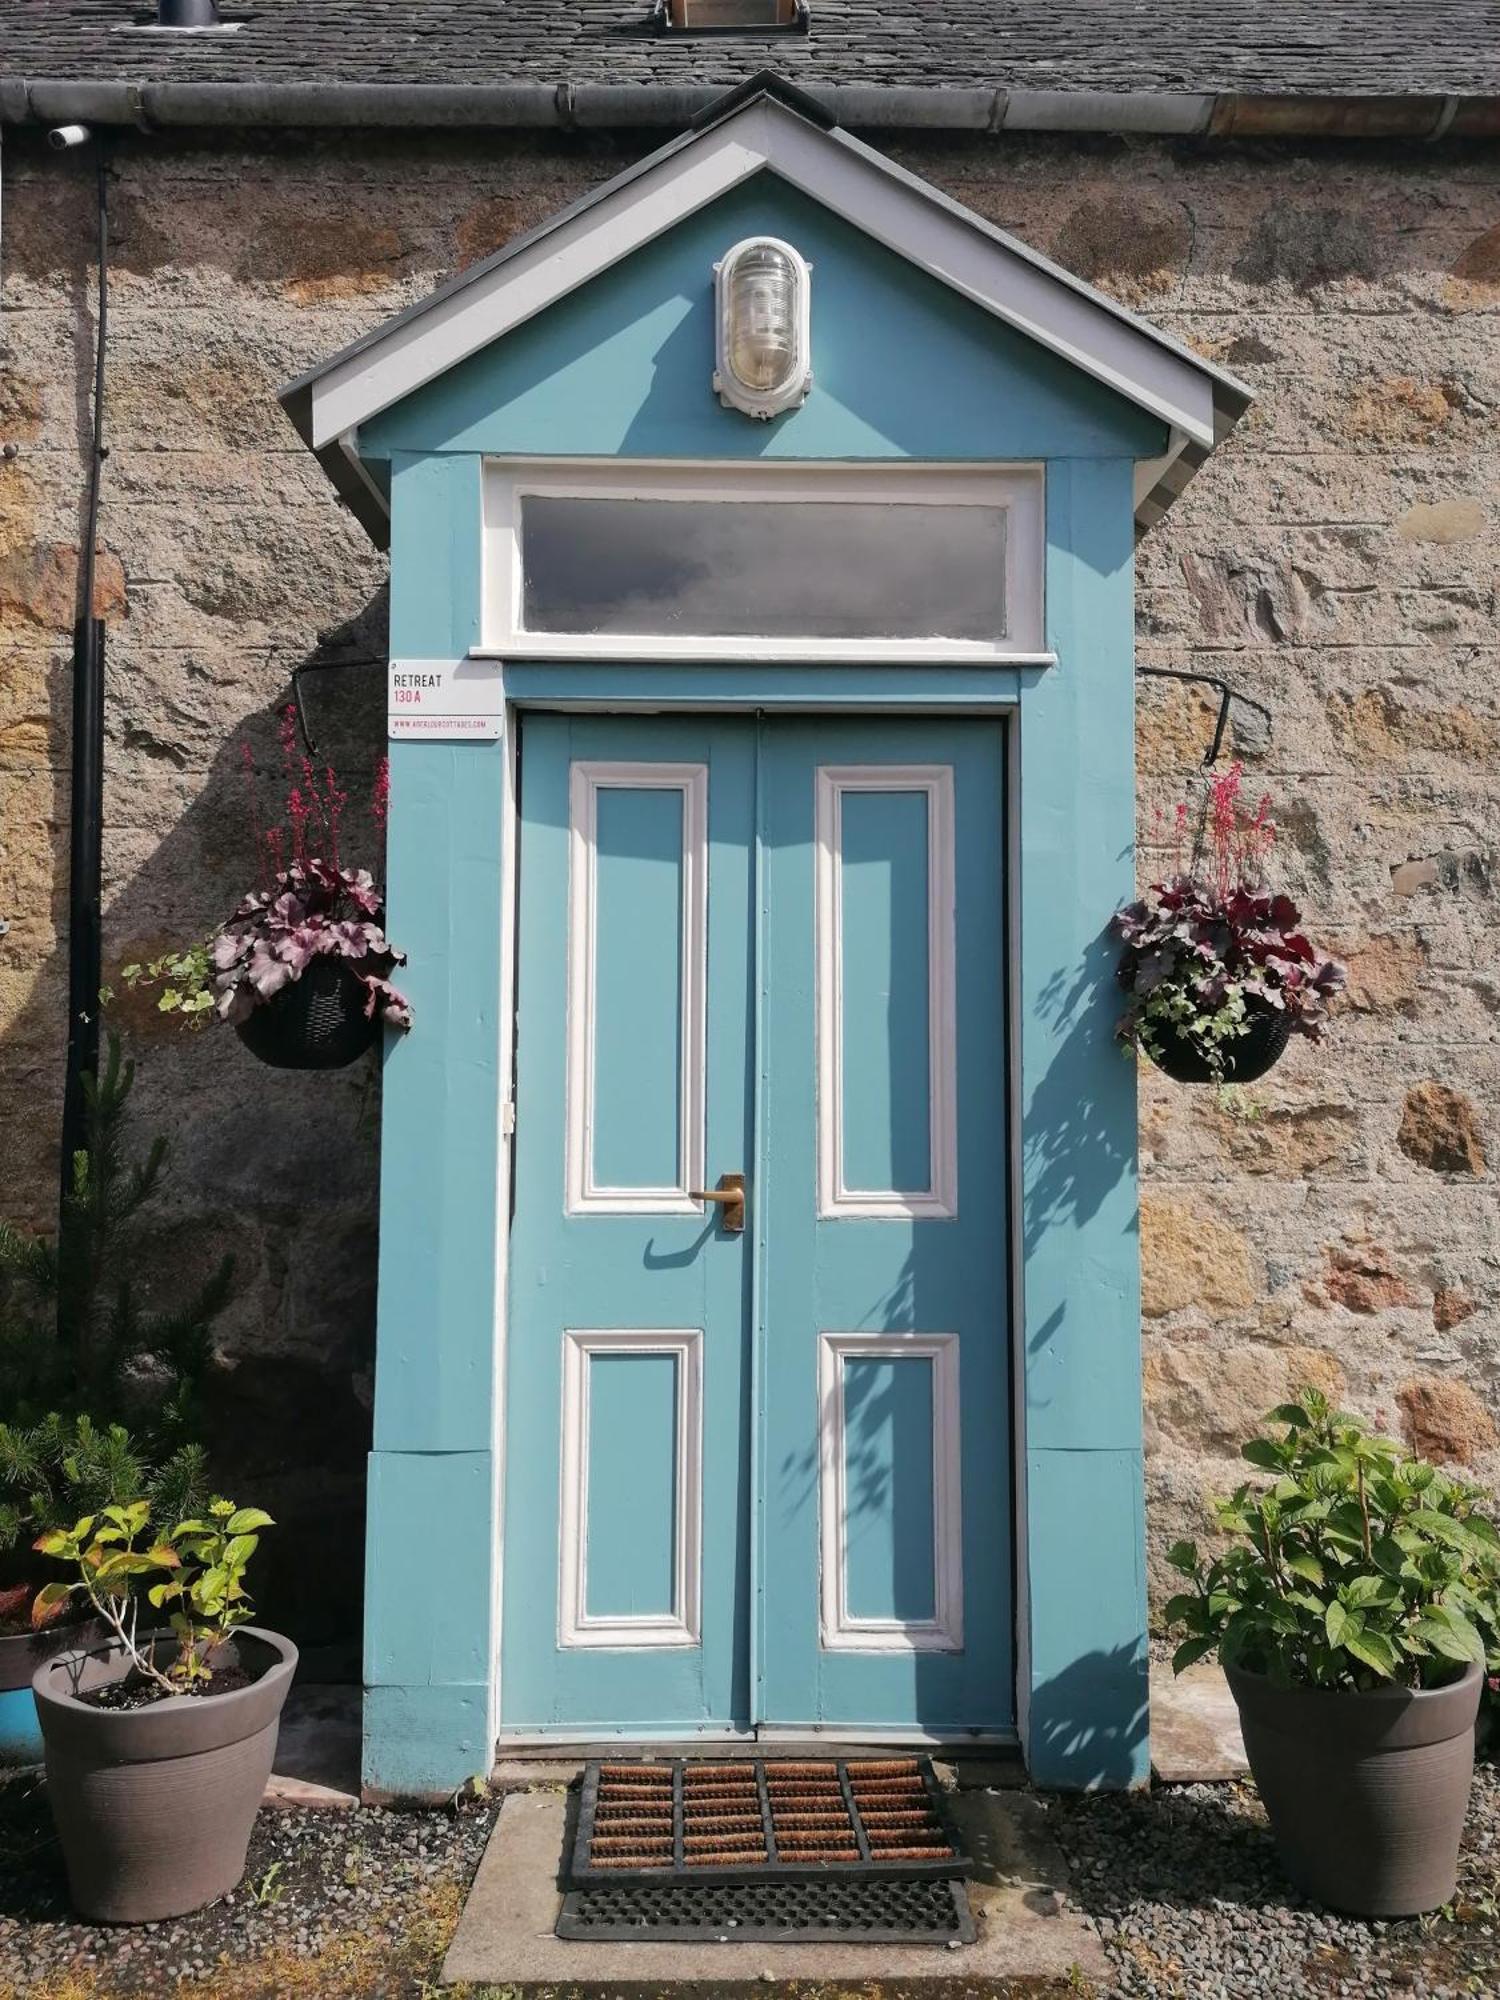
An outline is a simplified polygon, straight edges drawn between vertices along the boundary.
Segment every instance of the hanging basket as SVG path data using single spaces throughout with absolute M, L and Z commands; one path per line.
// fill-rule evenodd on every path
M 1174 1080 L 1185 1083 L 1222 1082 L 1228 1084 L 1253 1082 L 1266 1074 L 1282 1057 L 1290 1036 L 1290 1020 L 1284 1011 L 1259 1006 L 1250 1008 L 1247 1032 L 1223 1044 L 1223 1068 L 1217 1075 L 1194 1042 L 1177 1027 L 1163 1028 L 1158 1035 L 1159 1051 L 1147 1051 L 1156 1066 Z
M 341 1068 L 353 1063 L 373 1045 L 381 1028 L 378 1015 L 365 1013 L 369 993 L 347 961 L 326 956 L 313 959 L 301 976 L 254 1009 L 235 1029 L 244 1045 L 263 1063 L 281 1069 L 318 1070 Z

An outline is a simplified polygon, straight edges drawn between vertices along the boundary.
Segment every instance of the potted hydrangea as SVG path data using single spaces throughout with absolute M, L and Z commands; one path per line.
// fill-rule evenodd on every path
M 262 824 L 249 745 L 241 750 L 260 880 L 205 943 L 121 971 L 128 985 L 160 985 L 159 1007 L 198 1027 L 212 1017 L 227 1021 L 257 1058 L 277 1068 L 322 1069 L 347 1066 L 371 1047 L 383 1023 L 402 1030 L 411 1026 L 411 1008 L 390 977 L 405 958 L 384 935 L 382 895 L 368 870 L 346 867 L 341 857 L 341 824 L 349 801 L 330 765 L 319 774 L 309 756 L 297 752 L 295 706 L 287 704 L 280 717 L 280 740 L 287 787 L 284 824 Z M 377 829 L 385 826 L 389 773 L 382 759 L 372 791 L 369 814 Z
M 75 1907 L 89 1920 L 150 1923 L 195 1909 L 233 1889 L 243 1874 L 248 1842 L 272 1766 L 281 1712 L 296 1667 L 298 1650 L 285 1636 L 255 1627 L 243 1577 L 270 1515 L 217 1498 L 203 1515 L 158 1531 L 147 1500 L 110 1507 L 38 1538 L 38 1552 L 72 1566 L 75 1580 L 50 1584 L 38 1593 L 32 1616 L 40 1625 L 72 1597 L 82 1598 L 108 1630 L 104 1640 L 56 1655 L 37 1670 L 32 1686 L 44 1740 L 47 1787 Z M 142 1600 L 161 1617 L 163 1629 L 140 1630 Z
M 1216 1503 L 1217 1525 L 1229 1541 L 1221 1554 L 1206 1559 L 1190 1541 L 1175 1544 L 1167 1558 L 1190 1582 L 1166 1607 L 1167 1623 L 1183 1635 L 1172 1661 L 1176 1672 L 1216 1651 L 1238 1707 L 1248 1759 L 1286 1872 L 1299 1887 L 1330 1907 L 1369 1916 L 1410 1916 L 1450 1900 L 1473 1769 L 1476 1716 L 1486 1676 L 1500 1672 L 1500 1539 L 1484 1493 L 1408 1453 L 1307 1389 L 1269 1414 L 1281 1437 L 1256 1436 L 1242 1447 L 1244 1458 L 1271 1476 L 1267 1486 L 1243 1486 Z
M 1114 916 L 1113 927 L 1125 944 L 1116 974 L 1129 999 L 1117 1033 L 1175 1081 L 1232 1084 L 1254 1081 L 1277 1063 L 1293 1032 L 1317 1041 L 1326 1022 L 1329 1001 L 1344 985 L 1343 967 L 1316 950 L 1302 931 L 1300 911 L 1290 898 L 1264 886 L 1264 863 L 1277 834 L 1265 797 L 1252 817 L 1240 809 L 1242 766 L 1238 763 L 1209 781 L 1206 867 L 1183 862 L 1187 807 L 1176 808 L 1176 867 Z

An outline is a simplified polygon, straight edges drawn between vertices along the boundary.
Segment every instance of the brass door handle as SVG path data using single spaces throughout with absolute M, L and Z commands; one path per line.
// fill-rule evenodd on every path
M 717 1205 L 721 1210 L 723 1227 L 726 1233 L 742 1233 L 745 1226 L 746 1191 L 744 1174 L 739 1172 L 721 1174 L 716 1190 L 689 1190 L 690 1199 Z

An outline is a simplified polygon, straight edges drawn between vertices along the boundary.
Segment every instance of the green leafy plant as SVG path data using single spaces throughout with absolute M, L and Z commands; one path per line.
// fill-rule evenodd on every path
M 249 1883 L 249 1895 L 257 1908 L 273 1908 L 283 1900 L 286 1892 L 286 1886 L 281 1879 L 284 1872 L 284 1863 L 278 1860 L 271 1863 L 260 1878 Z
M 69 1600 L 80 1596 L 107 1622 L 139 1676 L 167 1695 L 195 1691 L 212 1680 L 214 1652 L 254 1613 L 243 1579 L 263 1528 L 274 1524 L 265 1511 L 215 1497 L 203 1517 L 181 1521 L 165 1535 L 151 1533 L 151 1502 L 142 1499 L 114 1506 L 38 1537 L 37 1551 L 76 1569 L 73 1581 L 51 1581 L 38 1591 L 31 1611 L 34 1625 L 45 1624 Z M 169 1622 L 178 1642 L 176 1654 L 165 1673 L 155 1664 L 154 1646 L 137 1643 L 141 1594 L 155 1611 L 169 1610 Z
M 232 1502 L 216 1497 L 206 1511 L 206 1517 L 180 1522 L 168 1538 L 180 1561 L 167 1577 L 147 1589 L 148 1600 L 157 1611 L 171 1606 L 170 1623 L 179 1640 L 179 1656 L 172 1673 L 183 1681 L 206 1680 L 212 1674 L 205 1657 L 225 1642 L 234 1628 L 250 1619 L 254 1611 L 243 1581 L 246 1569 L 259 1544 L 259 1531 L 274 1524 L 270 1515 L 260 1508 L 239 1508 Z
M 180 1446 L 159 1465 L 150 1465 L 140 1446 L 122 1425 L 96 1426 L 89 1417 L 49 1413 L 33 1425 L 0 1424 L 0 1551 L 15 1550 L 35 1536 L 145 1492 L 159 1513 L 177 1518 L 199 1507 L 207 1496 L 204 1452 L 195 1444 Z M 34 1573 L 0 1588 L 0 1637 L 29 1630 L 33 1590 L 50 1567 L 33 1555 Z
M 177 951 L 170 951 L 150 961 L 127 964 L 120 968 L 120 977 L 130 989 L 159 988 L 157 1011 L 178 1014 L 186 1027 L 197 1028 L 208 1024 L 216 999 L 209 939 Z
M 113 1036 L 100 1074 L 85 1078 L 86 1144 L 74 1157 L 72 1182 L 55 1242 L 0 1225 L 0 1551 L 0 1587 L 36 1582 L 42 1569 L 27 1552 L 38 1533 L 145 1493 L 165 1516 L 181 1517 L 201 1504 L 206 1488 L 198 1399 L 212 1356 L 211 1326 L 229 1298 L 234 1263 L 225 1257 L 205 1283 L 165 1310 L 146 1310 L 140 1296 L 147 1263 L 137 1224 L 141 1211 L 157 1192 L 166 1165 L 167 1145 L 160 1137 L 133 1159 L 127 1149 L 127 1109 L 136 1073 Z
M 1223 1553 L 1205 1559 L 1191 1541 L 1174 1544 L 1167 1560 L 1192 1583 L 1165 1607 L 1168 1625 L 1184 1635 L 1172 1659 L 1177 1672 L 1215 1650 L 1223 1663 L 1267 1675 L 1275 1684 L 1368 1691 L 1386 1683 L 1424 1689 L 1452 1680 L 1471 1662 L 1500 1675 L 1500 1535 L 1485 1511 L 1485 1493 L 1408 1454 L 1308 1388 L 1266 1418 L 1285 1434 L 1252 1438 L 1241 1450 L 1247 1461 L 1273 1476 L 1265 1487 L 1244 1486 L 1215 1503 L 1219 1529 L 1232 1539 Z

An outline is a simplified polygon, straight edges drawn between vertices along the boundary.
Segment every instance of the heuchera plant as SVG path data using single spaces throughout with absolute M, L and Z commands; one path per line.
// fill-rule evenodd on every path
M 403 1030 L 411 1026 L 411 1007 L 389 977 L 406 956 L 392 947 L 384 932 L 382 897 L 369 872 L 344 867 L 340 853 L 341 823 L 349 800 L 330 765 L 319 775 L 310 757 L 298 752 L 296 708 L 289 702 L 281 712 L 279 734 L 287 788 L 284 824 L 262 824 L 250 745 L 242 745 L 241 754 L 260 881 L 207 942 L 121 971 L 127 984 L 161 985 L 160 1011 L 181 1013 L 187 1026 L 201 1026 L 211 1014 L 236 1025 L 296 979 L 320 956 L 341 959 L 366 989 L 366 1011 Z M 389 795 L 389 768 L 382 758 L 371 792 L 370 815 L 377 828 L 385 827 Z
M 1159 1057 L 1164 1033 L 1184 1036 L 1216 1075 L 1222 1075 L 1226 1046 L 1249 1030 L 1257 1010 L 1283 1012 L 1292 1031 L 1320 1039 L 1330 1000 L 1344 985 L 1344 968 L 1317 952 L 1301 930 L 1301 914 L 1290 898 L 1263 888 L 1264 861 L 1277 836 L 1265 796 L 1252 817 L 1241 809 L 1242 766 L 1238 763 L 1210 780 L 1208 870 L 1195 874 L 1182 858 L 1188 808 L 1179 804 L 1175 813 L 1176 863 L 1173 873 L 1116 914 L 1112 925 L 1125 944 L 1116 976 L 1130 998 L 1116 1033 L 1149 1057 Z
M 1223 1553 L 1206 1560 L 1191 1541 L 1174 1544 L 1167 1558 L 1192 1586 L 1166 1605 L 1166 1622 L 1184 1635 L 1172 1659 L 1178 1673 L 1212 1650 L 1228 1665 L 1264 1674 L 1278 1684 L 1367 1691 L 1387 1683 L 1426 1689 L 1454 1679 L 1471 1663 L 1500 1675 L 1500 1534 L 1488 1515 L 1486 1494 L 1409 1454 L 1307 1388 L 1265 1420 L 1285 1429 L 1281 1438 L 1255 1437 L 1242 1447 L 1243 1458 L 1272 1476 L 1268 1486 L 1243 1486 L 1215 1504 L 1218 1529 L 1231 1539 Z
M 379 1010 L 387 1022 L 404 1029 L 411 1027 L 411 1007 L 387 976 L 405 959 L 389 945 L 381 924 L 381 900 L 368 871 L 353 871 L 309 855 L 278 871 L 270 888 L 249 893 L 210 943 L 218 1016 L 235 1025 L 305 971 L 316 956 L 342 957 L 367 991 L 366 1014 Z

